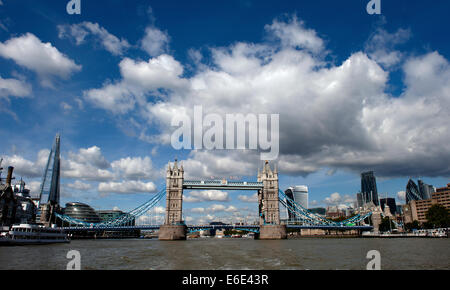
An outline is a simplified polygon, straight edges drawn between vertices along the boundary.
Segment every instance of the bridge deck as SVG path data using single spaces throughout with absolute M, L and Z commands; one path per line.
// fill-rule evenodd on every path
M 158 225 L 147 225 L 145 226 L 132 226 L 98 227 L 64 227 L 63 229 L 67 231 L 107 231 L 146 230 L 158 230 L 160 226 Z M 340 226 L 318 225 L 305 226 L 299 225 L 287 225 L 287 228 L 302 229 L 313 229 L 336 230 L 359 230 L 368 231 L 374 228 L 371 226 Z M 250 229 L 255 230 L 261 227 L 258 225 L 197 225 L 199 226 L 191 225 L 187 225 L 188 229 L 197 229 L 195 230 L 204 229 Z
M 216 189 L 239 190 L 258 190 L 263 188 L 263 183 L 261 182 L 234 181 L 221 180 L 211 180 L 193 181 L 185 180 L 183 183 L 183 189 Z

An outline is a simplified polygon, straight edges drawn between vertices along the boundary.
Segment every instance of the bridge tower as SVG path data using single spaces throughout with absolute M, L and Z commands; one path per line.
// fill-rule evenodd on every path
M 159 240 L 182 240 L 186 239 L 186 232 L 187 228 L 182 219 L 183 186 L 184 176 L 184 169 L 182 165 L 178 168 L 177 160 L 175 160 L 173 168 L 169 162 L 166 174 L 166 206 L 165 223 L 160 227 L 159 234 Z
M 258 196 L 260 220 L 260 239 L 286 239 L 287 237 L 286 225 L 280 225 L 279 199 L 278 196 L 279 187 L 278 172 L 275 164 L 273 172 L 271 169 L 268 161 L 266 161 L 263 168 L 262 172 L 258 172 L 258 182 L 263 182 L 263 188 L 258 192 Z

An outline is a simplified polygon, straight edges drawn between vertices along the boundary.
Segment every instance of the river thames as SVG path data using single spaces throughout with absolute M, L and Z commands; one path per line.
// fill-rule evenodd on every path
M 68 244 L 10 247 L 0 247 L 0 270 L 11 269 L 22 270 L 65 270 L 69 261 L 66 257 L 69 250 L 76 250 L 81 253 L 81 270 L 166 270 L 236 270 L 322 270 L 345 269 L 364 270 L 369 261 L 366 257 L 368 250 L 378 250 L 381 255 L 381 270 L 419 269 L 450 269 L 450 239 L 410 238 L 383 239 L 379 238 L 308 238 L 266 241 L 247 239 L 226 239 L 204 238 L 184 241 L 164 242 L 156 240 L 139 239 L 121 240 L 75 240 Z

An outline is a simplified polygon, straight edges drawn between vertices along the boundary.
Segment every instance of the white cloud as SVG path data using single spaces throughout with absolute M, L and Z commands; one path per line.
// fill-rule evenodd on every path
M 14 79 L 5 79 L 0 76 L 0 98 L 3 97 L 7 97 L 11 96 L 16 97 L 32 97 L 31 93 L 32 91 L 31 85 L 28 84 L 20 80 Z
M 213 201 L 217 201 L 226 202 L 230 201 L 230 199 L 228 194 L 229 193 L 218 190 L 205 190 L 201 191 L 193 191 L 189 192 L 189 195 L 185 195 L 183 199 L 186 202 L 196 202 Z
M 79 149 L 78 153 L 69 152 L 69 159 L 62 159 L 62 177 L 66 178 L 70 178 L 88 180 L 106 180 L 114 178 L 114 174 L 108 170 L 110 168 L 110 164 L 102 154 L 100 148 L 96 146 L 93 146 L 89 148 L 83 148 Z
M 66 184 L 67 187 L 78 190 L 88 190 L 92 188 L 93 187 L 89 184 L 81 182 L 81 181 L 78 180 L 71 184 Z
M 153 169 L 151 158 L 147 156 L 143 158 L 141 157 L 132 157 L 134 158 L 129 157 L 118 160 L 111 163 L 111 166 L 114 171 L 117 171 L 117 175 L 125 179 L 130 179 L 134 180 L 141 179 L 149 179 L 155 177 L 161 177 L 159 176 L 155 176 L 155 173 L 159 173 Z
M 120 182 L 103 182 L 99 183 L 98 188 L 98 192 L 109 193 L 120 193 L 124 194 L 131 193 L 150 193 L 156 191 L 156 187 L 154 183 L 150 182 L 146 183 L 141 181 L 124 181 Z
M 246 195 L 240 195 L 239 194 L 238 199 L 243 202 L 253 203 L 257 203 L 258 201 L 258 194 L 256 193 L 250 196 Z
M 77 45 L 83 44 L 89 35 L 93 35 L 96 41 L 100 42 L 103 47 L 108 51 L 114 55 L 122 55 L 131 45 L 124 39 L 120 39 L 108 32 L 105 28 L 101 27 L 98 23 L 86 22 L 82 22 L 82 23 L 70 25 L 58 25 L 59 38 L 74 38 Z
M 397 194 L 397 199 L 402 200 L 400 201 L 405 201 L 406 199 L 406 192 L 404 191 L 399 191 Z
M 145 31 L 145 35 L 141 42 L 141 48 L 148 53 L 152 57 L 158 56 L 168 51 L 168 45 L 170 38 L 168 34 L 154 27 L 147 27 Z
M 296 16 L 294 16 L 287 22 L 275 20 L 271 25 L 266 25 L 265 28 L 272 35 L 280 40 L 282 45 L 289 47 L 300 48 L 306 49 L 312 52 L 317 53 L 321 52 L 324 48 L 324 43 L 322 39 L 318 37 L 316 31 L 309 29 L 305 28 L 304 22 L 298 20 Z
M 46 86 L 52 86 L 52 78 L 59 78 L 68 79 L 73 73 L 81 70 L 81 66 L 76 64 L 75 62 L 60 52 L 50 43 L 44 43 L 32 33 L 26 33 L 24 35 L 10 39 L 0 44 L 0 56 L 5 58 L 14 60 L 19 65 L 36 72 L 41 79 L 42 84 Z
M 46 150 L 40 150 L 37 157 L 36 161 L 31 161 L 27 159 L 22 156 L 15 154 L 11 156 L 5 156 L 2 164 L 5 169 L 9 166 L 13 166 L 15 175 L 31 178 L 42 177 L 48 157 L 50 151 L 45 149 Z
M 329 62 L 318 56 L 325 51 L 324 42 L 314 30 L 308 28 L 300 21 L 293 17 L 286 22 L 276 20 L 265 28 L 269 36 L 275 37 L 275 42 L 262 42 L 258 44 L 238 42 L 226 47 L 211 49 L 212 58 L 200 66 L 188 78 L 183 75 L 183 65 L 170 56 L 164 54 L 147 62 L 125 59 L 120 63 L 121 79 L 100 89 L 85 92 L 85 98 L 102 108 L 121 113 L 135 112 L 133 117 L 142 119 L 141 139 L 150 142 L 169 144 L 171 132 L 170 121 L 175 114 L 192 114 L 193 105 L 203 105 L 204 114 L 215 113 L 222 115 L 229 113 L 271 113 L 280 114 L 280 147 L 279 170 L 291 175 L 306 175 L 325 167 L 331 169 L 346 169 L 358 172 L 370 168 L 379 176 L 406 176 L 411 175 L 448 176 L 450 159 L 449 130 L 450 117 L 448 113 L 450 106 L 450 67 L 447 59 L 437 52 L 410 58 L 402 54 L 398 59 L 386 60 L 371 53 L 372 47 L 366 52 L 355 52 L 341 63 Z M 184 162 L 187 174 L 196 177 L 247 175 L 251 172 L 256 172 L 259 156 L 255 151 L 229 151 L 193 151 Z M 386 93 L 390 73 L 382 67 L 395 64 L 403 71 L 405 88 L 401 96 L 393 96 Z M 407 32 L 400 30 L 393 35 L 379 32 L 372 39 L 380 37 L 384 41 L 382 47 L 391 52 L 408 38 Z M 106 103 L 92 97 L 93 92 L 113 99 Z M 147 129 L 156 125 L 160 132 L 147 136 Z M 115 87 L 114 94 L 107 94 L 109 86 Z M 156 101 L 146 99 L 148 95 L 157 96 Z M 401 42 L 394 39 L 395 35 L 401 38 Z M 196 60 L 203 59 L 197 53 Z
M 365 49 L 370 57 L 380 64 L 387 68 L 391 68 L 401 62 L 404 56 L 402 52 L 398 50 L 395 50 L 395 47 L 406 42 L 411 36 L 410 30 L 403 29 L 399 29 L 394 33 L 390 33 L 385 30 L 379 27 L 371 36 L 367 42 L 366 41 Z
M 332 193 L 330 196 L 325 198 L 324 203 L 326 203 L 328 205 L 333 205 L 343 207 L 349 207 L 349 204 L 352 204 L 355 200 L 356 199 L 347 194 L 343 196 L 336 192 L 337 193 Z
M 101 88 L 84 91 L 84 98 L 92 103 L 96 106 L 118 114 L 124 114 L 134 109 L 136 103 L 144 105 L 146 100 L 145 96 L 147 92 L 152 92 L 158 95 L 157 90 L 161 88 L 173 90 L 181 90 L 187 83 L 179 77 L 183 72 L 183 67 L 171 56 L 163 54 L 155 58 L 151 58 L 148 62 L 142 61 L 135 61 L 129 58 L 123 59 L 119 65 L 123 80 L 114 84 L 108 83 Z

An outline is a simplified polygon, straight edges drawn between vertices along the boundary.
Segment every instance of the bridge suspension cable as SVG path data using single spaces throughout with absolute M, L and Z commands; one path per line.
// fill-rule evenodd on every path
M 158 204 L 161 199 L 165 196 L 166 192 L 166 188 L 164 186 L 156 195 L 146 202 L 127 213 L 125 213 L 118 217 L 110 220 L 99 223 L 90 223 L 80 220 L 73 218 L 69 216 L 56 213 L 56 215 L 59 219 L 72 225 L 76 225 L 88 227 L 107 227 L 124 225 L 139 217 L 143 215 L 150 210 L 156 205 Z
M 290 198 L 279 188 L 279 199 L 280 203 L 288 209 L 288 211 L 296 216 L 300 222 L 312 225 L 323 225 L 342 226 L 346 225 L 350 223 L 356 223 L 361 221 L 365 219 L 370 216 L 373 212 L 369 212 L 364 215 L 358 214 L 350 218 L 340 222 L 335 222 L 322 217 L 320 215 L 313 213 L 294 201 Z

